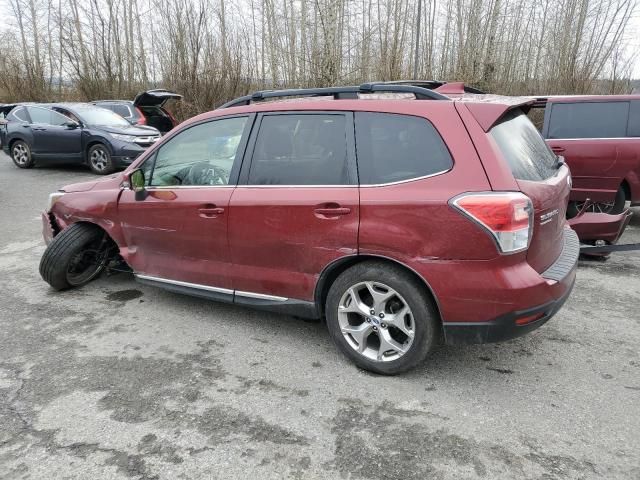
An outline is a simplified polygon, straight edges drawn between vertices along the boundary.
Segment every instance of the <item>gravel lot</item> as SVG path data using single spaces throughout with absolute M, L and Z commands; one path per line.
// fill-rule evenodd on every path
M 128 274 L 103 277 L 80 290 L 54 293 L 38 276 L 38 262 L 44 249 L 39 216 L 50 192 L 65 184 L 94 178 L 88 171 L 78 167 L 38 168 L 22 172 L 0 153 L 0 478 L 58 479 L 342 478 L 357 479 L 535 479 L 640 479 L 640 252 L 617 254 L 605 262 L 581 262 L 576 287 L 566 306 L 550 323 L 526 337 L 498 345 L 438 348 L 425 364 L 408 374 L 390 379 L 359 371 L 335 350 L 322 324 L 181 296 L 136 283 Z M 640 242 L 640 208 L 624 237 L 624 242 Z

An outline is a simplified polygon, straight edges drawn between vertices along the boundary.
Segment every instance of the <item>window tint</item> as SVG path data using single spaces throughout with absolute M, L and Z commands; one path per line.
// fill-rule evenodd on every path
M 313 114 L 307 115 L 288 114 L 284 115 L 266 115 L 262 119 L 254 151 L 249 177 L 249 184 L 256 185 L 341 185 L 349 183 L 346 141 L 346 121 L 344 115 Z
M 551 111 L 548 138 L 554 139 L 573 138 L 607 138 L 626 137 L 627 121 L 629 110 L 629 102 L 619 102 L 559 103 L 551 103 Z
M 27 113 L 25 108 L 23 107 L 17 107 L 12 110 L 7 117 L 7 118 L 11 120 L 15 120 L 24 122 L 28 122 Z
M 153 167 L 146 162 L 143 167 L 149 186 L 206 185 L 227 185 L 247 119 L 247 116 L 218 120 L 194 126 L 176 135 L 158 150 Z M 149 172 L 152 167 L 153 171 Z
M 525 114 L 521 110 L 517 109 L 508 113 L 490 130 L 490 134 L 497 143 L 515 178 L 522 180 L 541 181 L 552 177 L 557 171 L 557 157 L 550 149 L 538 131 Z
M 41 124 L 45 124 L 49 125 L 60 126 L 68 122 L 69 120 L 68 118 L 52 110 L 43 108 L 35 107 L 27 107 L 28 112 L 30 117 L 31 117 L 32 123 Z
M 421 177 L 449 170 L 454 163 L 442 138 L 430 122 L 422 118 L 404 115 L 360 112 L 356 114 L 356 143 L 360 183 L 364 185 L 389 183 Z
M 628 123 L 627 136 L 632 137 L 640 137 L 640 101 L 632 101 L 630 107 L 629 119 Z

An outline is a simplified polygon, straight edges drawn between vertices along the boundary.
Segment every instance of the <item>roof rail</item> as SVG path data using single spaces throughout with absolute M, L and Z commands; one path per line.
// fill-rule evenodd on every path
M 259 91 L 252 94 L 237 98 L 224 104 L 220 108 L 227 108 L 237 106 L 249 105 L 253 101 L 261 101 L 269 98 L 292 97 L 296 96 L 307 97 L 332 96 L 336 99 L 357 99 L 359 94 L 366 94 L 383 92 L 394 93 L 413 93 L 418 100 L 451 100 L 446 96 L 429 89 L 412 85 L 400 85 L 381 83 L 365 83 L 358 86 L 351 86 L 320 88 L 273 90 L 269 90 Z

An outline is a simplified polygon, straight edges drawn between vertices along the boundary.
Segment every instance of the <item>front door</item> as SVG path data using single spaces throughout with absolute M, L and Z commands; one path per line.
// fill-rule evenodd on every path
M 341 257 L 356 254 L 358 249 L 359 196 L 356 177 L 352 116 L 351 112 L 312 113 L 267 113 L 258 117 L 259 128 L 255 128 L 247 150 L 252 152 L 251 164 L 244 162 L 239 185 L 232 195 L 229 212 L 229 234 L 231 253 L 234 265 L 232 276 L 236 297 L 263 298 L 274 300 L 292 299 L 310 301 L 314 300 L 314 289 L 320 273 L 331 262 Z
M 183 130 L 161 146 L 155 154 L 147 159 L 141 167 L 145 175 L 147 186 L 143 196 L 127 189 L 123 192 L 117 205 L 127 246 L 123 255 L 136 274 L 162 281 L 193 284 L 193 286 L 231 289 L 229 250 L 227 236 L 227 226 L 230 198 L 237 182 L 238 171 L 251 121 L 250 116 L 235 116 L 200 123 Z

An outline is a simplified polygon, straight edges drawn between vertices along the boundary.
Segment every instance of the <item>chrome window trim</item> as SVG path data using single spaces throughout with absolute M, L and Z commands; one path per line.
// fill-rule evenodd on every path
M 360 186 L 365 188 L 372 187 L 379 187 L 396 185 L 406 183 L 417 181 L 437 176 L 450 172 L 453 168 L 453 165 L 451 168 L 441 171 L 426 175 L 418 177 L 413 177 L 408 179 L 391 182 L 376 184 L 363 184 Z
M 145 190 L 149 191 L 160 190 L 188 189 L 214 188 L 226 187 L 227 188 L 234 188 L 237 186 L 234 184 L 226 184 L 222 185 L 187 185 L 165 186 L 145 186 Z
M 236 295 L 241 297 L 282 302 L 289 300 L 287 297 L 283 297 L 259 293 L 234 290 L 187 282 L 174 280 L 142 274 L 135 273 L 134 276 L 139 279 L 175 285 L 190 288 L 232 295 Z
M 248 185 L 242 184 L 244 185 L 237 185 L 237 188 L 358 188 L 358 185 Z
M 397 181 L 378 184 L 339 185 L 238 185 L 238 188 L 242 187 L 245 188 L 366 188 L 390 186 L 412 182 L 421 180 L 441 175 L 449 172 L 453 170 L 453 166 L 451 168 L 426 175 Z
M 231 295 L 235 292 L 229 289 L 214 287 L 186 282 L 181 281 L 173 280 L 143 274 L 139 274 L 135 273 L 134 276 L 141 279 L 153 281 L 161 283 L 171 284 L 185 287 L 192 288 L 214 292 L 227 294 Z
M 188 185 L 166 186 L 149 186 L 144 189 L 148 190 L 181 189 L 208 188 L 217 188 L 221 187 L 238 188 L 361 188 L 359 187 L 366 188 L 392 186 L 426 179 L 445 174 L 452 171 L 453 167 L 449 169 L 418 177 L 413 177 L 408 179 L 378 184 L 343 185 L 234 185 L 230 184 L 222 185 Z

